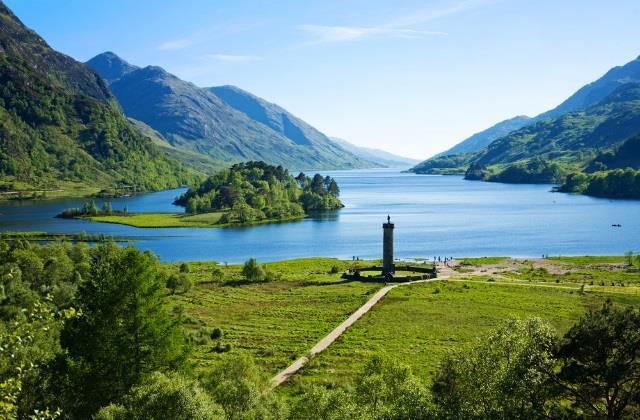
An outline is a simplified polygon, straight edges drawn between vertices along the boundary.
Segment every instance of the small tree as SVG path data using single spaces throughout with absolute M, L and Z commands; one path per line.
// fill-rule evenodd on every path
M 211 274 L 211 280 L 215 282 L 222 282 L 220 281 L 224 280 L 224 272 L 217 266 L 213 268 Z
M 627 251 L 625 254 L 626 259 L 627 261 L 627 265 L 632 266 L 633 264 L 633 252 L 631 251 Z
M 189 267 L 187 263 L 181 263 L 179 269 L 180 273 L 189 273 Z
M 265 280 L 266 274 L 264 268 L 260 266 L 255 258 L 251 258 L 245 262 L 242 271 L 243 276 L 250 281 L 261 281 Z
M 104 202 L 102 208 L 102 212 L 108 215 L 111 215 L 112 213 L 112 204 L 109 202 Z

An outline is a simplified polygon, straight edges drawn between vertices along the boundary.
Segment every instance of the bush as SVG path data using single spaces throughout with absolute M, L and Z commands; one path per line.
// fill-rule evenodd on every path
M 191 281 L 186 274 L 183 273 L 179 274 L 173 274 L 168 277 L 166 283 L 166 287 L 171 290 L 172 295 L 173 294 L 179 293 L 183 294 L 187 292 L 191 289 L 192 285 Z
M 333 265 L 330 270 L 331 275 L 332 274 L 335 274 L 340 272 L 340 268 L 336 265 Z
M 266 278 L 266 274 L 264 268 L 260 266 L 255 258 L 251 258 L 245 262 L 242 271 L 243 276 L 248 280 L 254 282 L 264 281 Z
M 94 418 L 98 420 L 117 420 L 140 419 L 160 420 L 169 419 L 224 419 L 223 409 L 209 397 L 196 382 L 186 379 L 176 373 L 165 374 L 154 372 L 146 382 L 132 389 L 120 405 L 110 405 L 101 409 Z
M 211 280 L 215 282 L 220 282 L 224 280 L 224 273 L 219 267 L 215 267 L 212 269 L 211 276 Z
M 179 269 L 180 273 L 189 273 L 189 267 L 187 263 L 181 263 Z
M 222 338 L 222 336 L 223 334 L 221 329 L 216 327 L 212 330 L 211 335 L 210 334 L 211 339 L 216 340 Z

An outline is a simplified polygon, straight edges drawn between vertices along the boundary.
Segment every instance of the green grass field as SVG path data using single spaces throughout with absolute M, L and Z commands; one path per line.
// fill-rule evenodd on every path
M 540 287 L 528 285 L 485 282 L 445 281 L 396 288 L 340 338 L 325 352 L 317 357 L 285 386 L 284 392 L 293 393 L 303 384 L 320 384 L 330 386 L 345 386 L 353 383 L 354 376 L 373 355 L 384 355 L 396 358 L 412 367 L 415 373 L 428 382 L 444 355 L 451 351 L 467 346 L 475 340 L 487 334 L 507 318 L 539 317 L 548 321 L 562 334 L 589 308 L 597 308 L 607 297 L 620 304 L 640 304 L 640 293 L 637 288 L 626 288 L 624 293 L 609 293 L 605 291 L 592 291 L 580 294 L 578 289 L 572 290 L 548 285 Z
M 98 222 L 121 224 L 143 228 L 157 228 L 180 227 L 214 227 L 224 212 L 207 213 L 191 215 L 167 213 L 134 213 L 127 215 L 96 216 L 88 217 L 88 219 Z
M 79 216 L 83 218 L 98 222 L 120 224 L 143 228 L 164 228 L 187 227 L 200 227 L 204 228 L 219 227 L 240 226 L 237 224 L 224 224 L 218 223 L 225 211 L 196 214 L 155 213 L 131 213 L 127 215 L 121 215 Z M 248 223 L 242 225 L 252 225 L 272 223 L 277 223 L 300 220 L 301 217 L 277 219 L 267 219 Z
M 329 348 L 318 356 L 288 383 L 279 388 L 283 394 L 296 393 L 301 386 L 314 383 L 335 386 L 350 385 L 362 366 L 374 355 L 388 355 L 410 365 L 418 375 L 428 381 L 446 352 L 467 346 L 510 317 L 540 317 L 548 321 L 562 334 L 589 308 L 597 308 L 607 297 L 619 304 L 640 304 L 640 271 L 621 264 L 622 257 L 603 259 L 579 258 L 564 258 L 560 261 L 491 259 L 469 261 L 482 275 L 460 271 L 453 279 L 395 288 Z M 189 293 L 172 297 L 172 304 L 181 307 L 186 317 L 186 327 L 194 345 L 192 360 L 196 368 L 206 366 L 235 353 L 251 354 L 266 374 L 273 375 L 309 350 L 315 343 L 345 319 L 381 287 L 382 283 L 345 282 L 340 279 L 340 273 L 355 263 L 324 258 L 313 258 L 265 264 L 278 280 L 266 283 L 250 284 L 243 280 L 240 265 L 217 265 L 211 262 L 188 263 L 188 275 L 195 284 Z M 210 335 L 216 327 L 224 331 L 221 339 L 212 339 Z M 223 279 L 212 280 L 214 266 L 224 273 Z M 593 287 L 587 283 L 581 292 L 582 280 L 588 275 L 594 282 Z M 169 264 L 169 270 L 177 272 L 180 264 Z M 623 288 L 618 280 L 611 286 L 612 279 L 623 279 L 627 284 Z M 362 266 L 372 265 L 367 261 L 359 261 Z M 505 271 L 492 274 L 496 267 Z
M 266 283 L 246 284 L 241 275 L 241 265 L 217 266 L 225 273 L 222 281 L 211 281 L 211 273 L 214 267 L 214 263 L 189 263 L 189 276 L 196 285 L 189 293 L 172 297 L 172 304 L 182 307 L 186 318 L 186 328 L 194 343 L 192 360 L 197 367 L 204 367 L 226 356 L 226 352 L 216 353 L 216 344 L 231 346 L 231 352 L 245 353 L 253 356 L 264 372 L 273 375 L 304 354 L 322 337 L 332 330 L 338 323 L 345 319 L 382 286 L 378 283 L 346 282 L 340 279 L 341 272 L 351 264 L 333 259 L 316 258 L 287 261 L 267 264 L 267 269 L 282 279 Z M 219 340 L 210 338 L 211 332 L 216 328 L 223 330 L 223 337 Z M 175 263 L 170 269 L 177 271 L 179 266 Z M 330 273 L 335 266 L 340 272 Z

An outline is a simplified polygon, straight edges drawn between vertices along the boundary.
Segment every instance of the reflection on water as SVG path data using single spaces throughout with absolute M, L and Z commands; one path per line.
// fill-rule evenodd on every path
M 303 221 L 232 228 L 181 228 L 143 229 L 120 225 L 54 218 L 65 208 L 82 206 L 83 199 L 64 199 L 42 202 L 11 202 L 0 205 L 0 230 L 26 230 L 59 233 L 89 233 L 128 237 L 140 248 L 154 250 L 164 261 L 209 260 L 240 262 L 252 256 L 264 261 L 313 256 L 377 258 L 381 252 L 381 225 L 389 213 L 396 224 L 396 255 L 402 258 L 431 257 L 435 255 L 460 256 L 508 255 L 516 256 L 621 254 L 628 250 L 640 250 L 639 201 L 611 200 L 549 192 L 549 185 L 514 185 L 465 181 L 459 176 L 425 176 L 401 173 L 391 170 L 327 171 L 339 183 L 345 208 L 338 211 L 309 217 Z M 182 212 L 182 208 L 172 205 L 172 200 L 184 190 L 180 189 L 111 200 L 115 209 L 120 209 L 126 205 L 131 212 Z M 621 228 L 610 227 L 619 223 Z

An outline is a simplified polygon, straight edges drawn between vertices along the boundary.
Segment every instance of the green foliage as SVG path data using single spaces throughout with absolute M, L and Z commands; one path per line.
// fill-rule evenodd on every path
M 66 324 L 61 339 L 62 345 L 68 355 L 61 361 L 60 368 L 66 380 L 55 383 L 65 402 L 62 407 L 76 416 L 85 417 L 94 413 L 102 406 L 118 401 L 152 372 L 161 369 L 177 368 L 184 358 L 183 335 L 179 325 L 168 315 L 163 301 L 165 276 L 156 257 L 149 253 L 143 253 L 132 247 L 123 248 L 112 244 L 104 244 L 91 250 L 90 268 L 87 277 L 78 290 L 76 301 L 84 316 Z
M 222 406 L 227 419 L 282 419 L 285 415 L 283 404 L 271 390 L 267 379 L 259 370 L 252 360 L 244 356 L 234 356 L 228 358 L 202 377 L 201 381 L 206 390 L 211 394 L 216 403 Z
M 218 210 L 226 210 L 218 222 L 222 224 L 241 224 L 264 220 L 283 220 L 303 217 L 305 213 L 337 209 L 343 206 L 338 197 L 340 192 L 338 185 L 332 178 L 317 174 L 311 179 L 302 174 L 294 179 L 285 169 L 260 162 L 248 162 L 234 165 L 228 170 L 222 171 L 204 181 L 199 187 L 190 189 L 175 202 L 186 207 L 186 213 L 203 213 Z
M 303 394 L 293 403 L 289 419 L 339 419 L 344 418 L 367 419 L 413 419 L 432 418 L 434 414 L 428 393 L 425 387 L 413 374 L 407 366 L 389 358 L 375 357 L 370 359 L 358 376 L 359 378 L 354 389 L 346 392 L 342 389 L 328 390 L 315 386 L 305 389 Z
M 101 409 L 93 419 L 100 420 L 161 420 L 168 419 L 205 420 L 224 419 L 225 415 L 221 407 L 213 402 L 211 398 L 200 386 L 196 381 L 188 379 L 176 373 L 165 374 L 158 372 L 154 372 L 142 383 L 134 388 L 125 396 L 120 404 L 112 404 Z
M 548 403 L 552 389 L 548 374 L 552 369 L 554 361 L 552 355 L 555 339 L 552 329 L 539 319 L 530 319 L 525 321 L 511 320 L 469 350 L 460 351 L 444 359 L 434 379 L 432 389 L 435 402 L 441 415 L 445 418 L 492 418 L 513 419 L 548 418 L 551 408 Z
M 173 274 L 168 277 L 166 283 L 166 287 L 171 290 L 172 295 L 173 294 L 179 293 L 183 294 L 188 292 L 192 288 L 192 283 L 188 276 L 182 272 L 179 274 Z
M 600 171 L 630 167 L 640 169 L 640 83 L 628 83 L 620 86 L 601 101 L 581 112 L 572 112 L 550 119 L 544 119 L 497 138 L 478 152 L 435 157 L 416 166 L 412 171 L 419 173 L 455 173 L 466 172 L 466 179 L 479 179 L 500 182 L 562 183 L 566 174 L 581 168 L 586 168 L 588 172 Z M 538 157 L 545 164 L 537 163 L 533 168 L 529 162 Z M 577 178 L 572 182 L 580 184 Z
M 4 52 L 0 57 L 0 161 L 0 178 L 10 188 L 17 190 L 56 190 L 67 183 L 98 188 L 126 185 L 139 190 L 156 190 L 196 181 L 197 175 L 158 151 L 147 138 L 136 132 L 124 118 L 105 84 L 83 65 L 53 50 L 40 38 L 21 24 L 6 7 L 2 5 L 0 39 Z
M 559 347 L 557 354 L 560 364 L 559 381 L 563 387 L 563 396 L 572 402 L 572 406 L 590 418 L 636 418 L 640 413 L 640 311 L 631 308 L 623 309 L 615 308 L 608 301 L 600 310 L 590 312 L 580 319 L 565 335 Z
M 249 281 L 253 282 L 257 282 L 266 280 L 266 270 L 259 264 L 255 258 L 251 258 L 245 262 L 242 271 L 243 276 Z
M 589 174 L 578 172 L 569 176 L 564 184 L 561 188 L 561 191 L 568 192 L 575 192 L 598 197 L 619 198 L 636 199 L 640 198 L 640 170 L 628 169 L 617 169 Z
M 24 397 L 23 380 L 36 372 L 39 367 L 52 358 L 58 347 L 57 336 L 60 327 L 64 321 L 82 315 L 72 308 L 60 311 L 54 311 L 50 304 L 50 298 L 37 302 L 12 322 L 3 325 L 0 329 L 0 418 L 18 418 L 19 401 Z M 31 410 L 33 418 L 54 418 L 60 414 L 60 409 L 55 409 L 44 408 Z
M 545 160 L 539 157 L 535 157 L 527 161 L 520 162 L 510 165 L 496 173 L 484 175 L 484 180 L 493 182 L 516 183 L 562 183 L 567 175 L 567 169 L 562 165 L 557 162 Z

